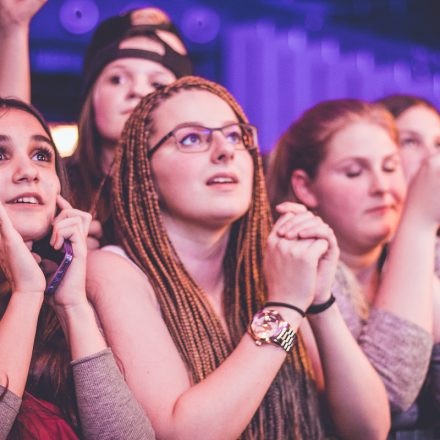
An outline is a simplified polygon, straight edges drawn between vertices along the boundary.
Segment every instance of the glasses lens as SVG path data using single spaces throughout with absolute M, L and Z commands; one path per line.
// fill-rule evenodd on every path
M 186 152 L 195 152 L 204 151 L 209 148 L 209 144 L 210 130 L 203 127 L 197 126 L 186 126 L 178 128 L 174 131 L 174 135 L 176 139 L 179 150 Z

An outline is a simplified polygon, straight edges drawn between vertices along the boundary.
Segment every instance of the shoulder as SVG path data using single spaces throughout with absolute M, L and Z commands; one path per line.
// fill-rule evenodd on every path
M 158 308 L 157 300 L 150 282 L 147 276 L 142 269 L 137 266 L 125 253 L 122 249 L 115 246 L 110 247 L 119 249 L 118 252 L 104 248 L 99 250 L 93 251 L 88 254 L 87 269 L 87 293 L 90 300 L 95 306 L 102 301 L 109 302 L 119 302 L 124 299 L 132 302 L 136 298 L 149 301 L 156 308 Z

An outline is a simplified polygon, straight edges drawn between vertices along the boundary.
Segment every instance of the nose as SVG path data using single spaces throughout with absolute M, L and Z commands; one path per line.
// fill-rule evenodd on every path
M 230 161 L 234 158 L 235 154 L 235 149 L 234 145 L 228 142 L 221 131 L 213 131 L 211 135 L 211 155 L 213 163 L 226 163 Z
M 371 175 L 370 184 L 370 193 L 375 194 L 381 194 L 385 192 L 389 189 L 389 175 L 382 170 L 375 170 L 377 171 L 372 171 Z
M 136 75 L 138 76 L 133 77 L 130 83 L 130 86 L 128 92 L 128 97 L 133 98 L 140 99 L 149 93 L 155 90 L 150 83 L 145 77 L 141 75 Z
M 13 180 L 15 183 L 26 182 L 39 181 L 39 172 L 37 167 L 29 157 L 25 156 L 26 157 L 16 157 L 15 168 L 13 174 Z

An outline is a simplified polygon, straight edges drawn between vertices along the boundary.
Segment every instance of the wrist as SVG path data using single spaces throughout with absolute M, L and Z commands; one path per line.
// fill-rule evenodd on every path
M 87 300 L 72 304 L 54 304 L 54 310 L 57 316 L 61 320 L 66 321 L 66 322 L 70 320 L 87 316 L 90 314 L 93 314 L 93 310 Z

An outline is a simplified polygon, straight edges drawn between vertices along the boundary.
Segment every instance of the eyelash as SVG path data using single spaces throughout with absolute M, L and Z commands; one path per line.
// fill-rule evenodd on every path
M 42 160 L 40 161 L 51 162 L 52 162 L 54 155 L 53 151 L 50 149 L 46 147 L 41 146 L 34 152 L 33 157 L 38 154 L 43 154 L 45 158 Z

